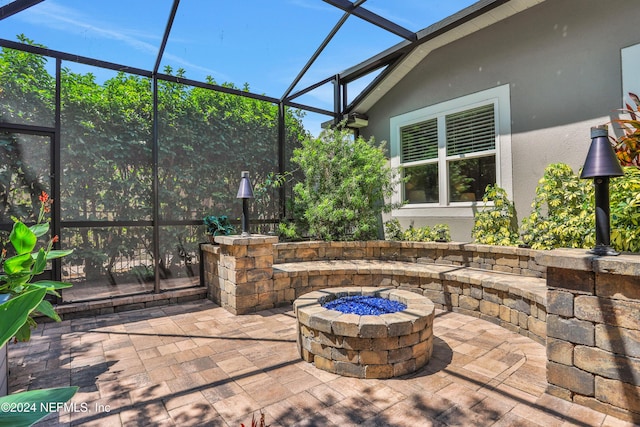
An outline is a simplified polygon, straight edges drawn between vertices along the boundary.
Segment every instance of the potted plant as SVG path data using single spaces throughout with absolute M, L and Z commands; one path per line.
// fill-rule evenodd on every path
M 51 200 L 44 191 L 40 197 L 41 207 L 37 223 L 28 228 L 23 222 L 16 219 L 9 237 L 9 241 L 2 250 L 1 261 L 2 273 L 0 273 L 0 294 L 4 295 L 0 303 L 0 348 L 12 339 L 26 341 L 30 340 L 31 328 L 37 325 L 32 317 L 34 313 L 45 315 L 57 321 L 60 319 L 53 306 L 43 298 L 48 294 L 58 295 L 56 290 L 72 286 L 70 284 L 49 280 L 32 281 L 34 277 L 42 273 L 46 267 L 48 261 L 68 255 L 70 250 L 53 250 L 53 245 L 57 240 L 57 235 L 50 239 L 45 248 L 36 249 L 38 237 L 43 236 L 49 232 L 49 222 L 44 220 L 44 214 L 50 210 Z M 0 397 L 0 425 L 29 426 L 49 414 L 51 408 L 57 408 L 57 403 L 65 403 L 77 392 L 77 386 L 28 391 Z
M 216 236 L 233 234 L 236 231 L 226 215 L 218 216 L 211 215 L 204 218 L 203 221 L 206 228 L 206 233 L 209 237 L 211 242 L 214 243 L 214 237 Z

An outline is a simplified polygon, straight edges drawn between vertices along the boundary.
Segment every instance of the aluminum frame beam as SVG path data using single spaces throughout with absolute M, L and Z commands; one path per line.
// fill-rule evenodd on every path
M 360 6 L 361 2 L 352 3 L 348 0 L 323 0 L 323 1 L 348 13 L 358 17 L 385 30 L 397 35 L 409 41 L 413 41 L 417 40 L 417 34 L 395 23 Z
M 0 21 L 31 7 L 32 6 L 41 2 L 45 0 L 14 0 L 14 1 L 4 6 L 0 7 Z

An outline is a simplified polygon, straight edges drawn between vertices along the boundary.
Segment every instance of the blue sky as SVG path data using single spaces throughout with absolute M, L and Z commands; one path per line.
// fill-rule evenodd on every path
M 329 32 L 344 13 L 320 0 L 245 0 L 241 2 L 217 0 L 181 0 L 161 65 L 185 69 L 187 78 L 203 81 L 206 76 L 212 76 L 218 83 L 231 82 L 240 87 L 248 82 L 251 91 L 279 98 L 289 86 Z M 46 0 L 29 9 L 0 22 L 0 38 L 12 40 L 20 33 L 52 49 L 150 70 L 154 65 L 173 0 Z M 350 67 L 402 41 L 402 39 L 352 15 L 295 89 L 301 89 Z M 475 0 L 368 0 L 363 6 L 412 31 L 418 31 L 472 4 Z M 299 102 L 331 110 L 333 103 L 331 87 L 327 85 L 299 98 Z M 79 72 L 93 72 L 99 79 L 109 78 L 111 73 L 66 62 L 67 67 Z M 308 120 L 313 127 L 326 120 L 325 116 L 310 114 Z M 349 93 L 356 93 L 359 88 L 354 84 Z M 10 0 L 0 0 L 0 6 L 7 4 Z

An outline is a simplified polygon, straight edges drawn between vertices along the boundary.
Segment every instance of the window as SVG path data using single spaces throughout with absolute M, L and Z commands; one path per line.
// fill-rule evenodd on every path
M 391 119 L 391 142 L 392 166 L 399 167 L 407 180 L 398 190 L 395 202 L 405 201 L 406 205 L 401 210 L 422 208 L 428 210 L 435 208 L 464 208 L 460 215 L 472 215 L 471 208 L 474 203 L 481 200 L 487 185 L 496 183 L 511 193 L 511 169 L 509 103 L 509 86 L 506 85 L 414 111 Z M 436 215 L 444 214 L 440 210 Z

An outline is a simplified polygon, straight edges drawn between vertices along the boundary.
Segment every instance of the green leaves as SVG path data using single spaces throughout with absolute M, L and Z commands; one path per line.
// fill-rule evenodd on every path
M 531 214 L 524 218 L 520 228 L 522 241 L 535 249 L 572 248 L 592 248 L 595 244 L 595 225 L 593 185 L 591 180 L 581 180 L 567 164 L 557 163 L 548 166 L 538 184 Z M 640 169 L 633 167 L 624 167 L 625 176 L 610 180 L 611 245 L 617 250 L 622 251 L 640 252 Z M 515 209 L 502 190 L 497 188 L 488 188 L 484 198 L 485 210 L 477 213 L 473 233 L 479 243 L 502 245 L 510 245 L 517 244 L 518 240 L 515 218 Z M 487 206 L 487 201 L 493 201 L 493 205 Z
M 476 211 L 472 233 L 475 241 L 481 244 L 488 244 L 506 246 L 516 245 L 519 239 L 518 226 L 515 208 L 514 204 L 509 200 L 505 190 L 498 186 L 487 185 L 484 196 L 483 195 L 484 209 Z
M 368 240 L 377 238 L 378 220 L 381 213 L 391 210 L 392 206 L 383 202 L 392 195 L 397 174 L 388 167 L 383 146 L 376 146 L 373 139 L 366 141 L 362 138 L 354 138 L 350 130 L 339 127 L 323 131 L 319 137 L 306 139 L 300 148 L 294 150 L 293 162 L 298 164 L 304 175 L 304 180 L 294 186 L 295 200 L 298 209 L 304 213 L 294 220 L 300 225 L 307 225 L 310 235 L 325 240 Z
M 10 240 L 17 254 L 20 255 L 31 252 L 34 248 L 36 244 L 37 240 L 37 236 L 26 225 L 21 222 L 15 222 L 12 231 L 10 235 Z
M 4 263 L 3 267 L 5 272 L 9 276 L 17 275 L 26 272 L 30 272 L 30 267 L 33 265 L 34 261 L 30 253 L 23 253 L 25 254 L 15 256 L 7 259 Z
M 447 224 L 437 224 L 432 227 L 426 226 L 415 228 L 412 223 L 406 230 L 403 230 L 398 219 L 395 218 L 385 222 L 385 235 L 389 241 L 390 240 L 424 242 L 430 242 L 434 241 L 443 242 L 447 242 L 451 240 L 450 229 Z
M 0 427 L 23 427 L 30 426 L 51 413 L 59 410 L 61 405 L 69 400 L 77 391 L 79 387 L 75 387 L 54 388 L 30 391 L 13 394 L 8 396 L 0 397 L 0 406 L 3 408 L 20 408 L 20 411 L 0 411 Z
M 211 236 L 229 235 L 234 232 L 234 228 L 226 215 L 218 216 L 211 215 L 203 218 L 203 222 L 206 228 L 206 232 Z
M 521 228 L 523 241 L 534 249 L 551 249 L 560 247 L 577 248 L 591 248 L 595 241 L 595 220 L 593 214 L 593 187 L 590 180 L 581 180 L 568 165 L 561 163 L 548 165 L 536 189 L 536 194 L 532 207 L 532 213 L 523 219 Z
M 27 321 L 29 315 L 40 303 L 43 299 L 46 293 L 46 288 L 28 291 L 0 305 L 0 347 L 7 343 Z

